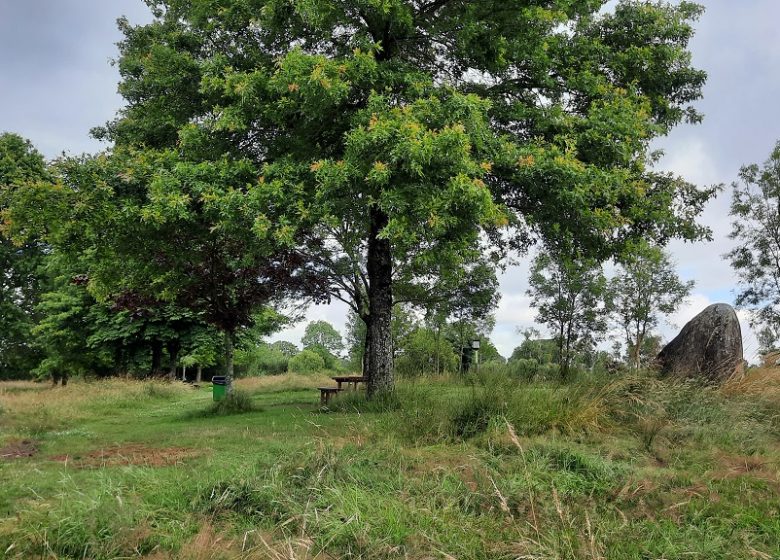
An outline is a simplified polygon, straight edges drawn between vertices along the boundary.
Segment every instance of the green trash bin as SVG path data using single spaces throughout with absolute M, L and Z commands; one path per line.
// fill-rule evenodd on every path
M 212 378 L 213 394 L 213 401 L 219 401 L 224 399 L 226 395 L 227 391 L 227 381 L 225 376 L 215 376 Z

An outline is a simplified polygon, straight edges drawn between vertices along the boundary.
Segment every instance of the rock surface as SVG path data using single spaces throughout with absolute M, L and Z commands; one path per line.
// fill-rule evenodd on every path
M 658 354 L 658 361 L 664 373 L 684 377 L 695 377 L 714 382 L 720 382 L 741 371 L 743 367 L 743 350 L 741 328 L 735 311 L 729 304 L 715 304 L 708 307 L 684 326 L 680 333 Z

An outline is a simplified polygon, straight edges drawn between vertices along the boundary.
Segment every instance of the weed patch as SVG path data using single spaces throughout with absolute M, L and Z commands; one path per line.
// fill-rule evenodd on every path
M 163 448 L 155 448 L 140 444 L 130 444 L 99 449 L 83 454 L 53 456 L 51 460 L 60 462 L 79 468 L 97 468 L 132 465 L 150 467 L 161 467 L 179 464 L 186 460 L 203 454 L 198 450 L 177 447 Z
M 0 449 L 0 460 L 8 460 L 34 456 L 38 451 L 38 445 L 35 441 L 29 440 L 21 440 L 17 441 L 12 441 Z
M 253 403 L 250 395 L 245 391 L 238 389 L 234 389 L 221 400 L 213 402 L 206 411 L 204 415 L 211 416 L 223 416 L 243 414 L 261 411 Z

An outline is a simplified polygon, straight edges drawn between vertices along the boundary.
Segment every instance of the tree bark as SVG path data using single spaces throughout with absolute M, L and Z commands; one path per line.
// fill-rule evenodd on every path
M 370 212 L 370 228 L 368 244 L 367 267 L 369 286 L 368 294 L 370 322 L 367 326 L 368 348 L 368 370 L 367 391 L 369 397 L 383 393 L 390 392 L 394 389 L 392 345 L 392 252 L 389 240 L 379 238 L 379 235 L 388 223 L 388 215 L 374 206 Z
M 170 359 L 168 377 L 172 380 L 176 379 L 177 364 L 180 345 L 177 340 L 172 340 L 168 342 L 167 347 L 169 355 L 169 361 Z
M 124 361 L 124 354 L 123 350 L 121 346 L 117 346 L 114 351 L 114 375 L 118 376 L 122 374 L 126 368 L 123 367 Z
M 232 391 L 232 382 L 234 374 L 234 347 L 233 332 L 225 331 L 224 341 L 225 363 L 225 372 L 227 391 L 228 392 Z
M 159 376 L 161 372 L 162 367 L 162 363 L 163 345 L 161 341 L 157 340 L 153 340 L 151 343 L 151 350 L 152 354 L 151 359 L 152 360 L 151 367 L 151 372 L 150 372 L 152 376 Z
M 368 358 L 370 351 L 370 330 L 369 326 L 371 321 L 370 319 L 370 315 L 365 315 L 367 316 L 361 318 L 366 325 L 366 329 L 364 339 L 364 344 L 362 360 L 362 372 L 363 376 L 368 376 L 369 364 Z
M 202 379 L 202 365 L 198 363 L 197 367 L 196 378 L 196 383 L 201 383 Z
M 441 325 L 437 323 L 436 335 L 435 366 L 435 373 L 437 376 L 442 374 L 441 370 L 440 347 Z

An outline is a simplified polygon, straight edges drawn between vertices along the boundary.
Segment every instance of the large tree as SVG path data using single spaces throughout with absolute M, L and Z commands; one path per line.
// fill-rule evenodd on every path
M 19 190 L 10 214 L 18 237 L 35 230 L 60 252 L 79 259 L 84 266 L 83 282 L 100 301 L 114 302 L 116 307 L 141 315 L 162 313 L 168 323 L 185 319 L 193 326 L 207 322 L 224 334 L 224 373 L 232 378 L 234 346 L 241 331 L 255 324 L 258 310 L 294 295 L 324 298 L 318 275 L 296 249 L 298 239 L 297 230 L 276 217 L 274 205 L 284 206 L 283 195 L 257 188 L 259 172 L 249 160 L 229 159 L 218 152 L 211 158 L 199 156 L 182 144 L 176 151 L 119 145 L 108 155 L 61 160 L 56 166 L 58 182 L 50 186 L 41 185 Z M 154 344 L 166 343 L 174 365 L 182 345 L 178 335 L 154 339 Z
M 344 346 L 343 340 L 341 335 L 331 324 L 326 321 L 321 320 L 311 322 L 307 325 L 303 336 L 301 342 L 304 348 L 309 348 L 313 346 L 318 346 L 323 348 L 334 355 L 338 355 L 343 350 Z
M 683 282 L 677 275 L 671 258 L 663 249 L 641 242 L 636 248 L 629 251 L 622 258 L 615 276 L 611 282 L 610 289 L 611 301 L 617 321 L 625 334 L 629 363 L 633 368 L 638 369 L 641 365 L 642 351 L 646 344 L 647 337 L 658 324 L 662 316 L 674 313 L 689 295 L 694 285 L 693 281 Z
M 45 247 L 36 239 L 17 241 L 12 240 L 8 212 L 16 190 L 26 185 L 49 181 L 50 177 L 44 158 L 29 142 L 18 135 L 4 132 L 0 137 L 0 223 L 4 223 L 5 227 L 0 228 L 0 378 L 26 376 L 37 366 L 43 351 L 35 342 L 32 330 L 38 318 L 37 306 L 45 287 L 45 275 L 43 269 L 45 257 Z
M 739 243 L 727 255 L 740 280 L 740 290 L 737 295 L 736 304 L 752 311 L 752 323 L 759 330 L 762 349 L 772 349 L 780 338 L 780 140 L 762 167 L 756 164 L 743 167 L 740 172 L 741 182 L 733 183 L 733 195 L 730 214 L 734 218 L 730 237 Z
M 537 321 L 547 326 L 553 334 L 558 347 L 557 356 L 562 380 L 567 378 L 576 355 L 592 350 L 596 341 L 607 331 L 607 283 L 601 264 L 594 259 L 580 256 L 561 248 L 552 248 L 540 252 L 533 261 L 527 294 L 532 298 L 531 304 L 537 311 Z
M 119 66 L 123 79 L 120 90 L 128 102 L 117 119 L 97 133 L 123 146 L 189 151 L 190 157 L 250 162 L 260 170 L 259 191 L 280 192 L 297 201 L 279 217 L 291 229 L 313 217 L 321 230 L 308 239 L 307 252 L 316 264 L 331 271 L 331 291 L 347 290 L 367 324 L 369 394 L 392 388 L 391 312 L 397 275 L 422 278 L 443 266 L 459 266 L 487 233 L 492 241 L 506 240 L 500 228 L 514 225 L 513 245 L 523 248 L 534 236 L 553 237 L 570 234 L 585 253 L 603 258 L 616 254 L 635 236 L 646 235 L 662 242 L 673 236 L 695 237 L 703 233 L 692 221 L 709 195 L 671 176 L 650 172 L 648 144 L 683 120 L 697 121 L 700 117 L 688 104 L 699 97 L 705 74 L 691 67 L 687 45 L 701 7 L 686 1 L 674 6 L 659 2 L 621 1 L 613 11 L 605 11 L 605 0 L 237 0 L 149 0 L 157 19 L 149 25 L 133 27 L 124 21 Z M 266 213 L 259 213 L 259 225 L 268 225 Z

